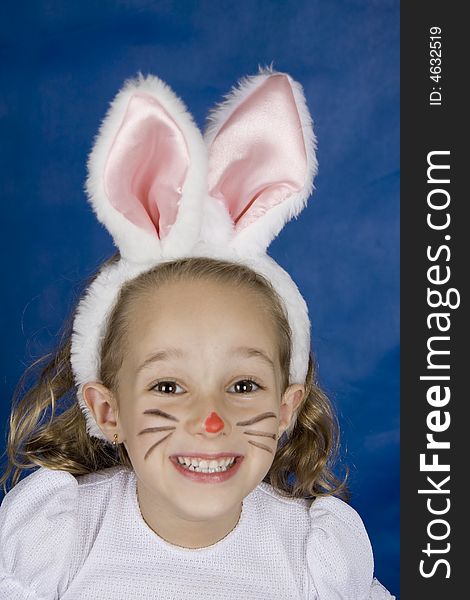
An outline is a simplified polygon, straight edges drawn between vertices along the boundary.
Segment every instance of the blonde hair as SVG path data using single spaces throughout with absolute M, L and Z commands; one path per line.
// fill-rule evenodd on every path
M 13 472 L 12 487 L 17 483 L 23 470 L 41 466 L 80 475 L 119 465 L 133 468 L 124 445 L 120 444 L 115 448 L 103 440 L 87 435 L 85 418 L 77 400 L 70 360 L 71 339 L 73 319 L 69 318 L 61 342 L 56 351 L 37 360 L 24 373 L 14 393 L 7 445 L 8 465 L 0 479 L 6 492 L 6 482 Z M 282 393 L 288 386 L 291 355 L 291 332 L 282 300 L 266 278 L 243 265 L 210 258 L 192 257 L 162 263 L 124 284 L 109 318 L 101 349 L 100 381 L 114 393 L 118 386 L 117 378 L 125 350 L 129 318 L 136 299 L 159 288 L 167 282 L 209 280 L 251 290 L 267 308 L 278 335 Z M 313 356 L 310 354 L 304 397 L 293 417 L 291 425 L 280 439 L 273 463 L 264 480 L 286 496 L 309 498 L 334 494 L 347 500 L 346 476 L 339 480 L 332 470 L 339 448 L 339 427 L 335 414 L 327 397 L 318 385 Z M 25 392 L 26 382 L 37 367 L 41 369 L 37 382 Z M 118 253 L 104 264 L 114 263 L 120 258 Z

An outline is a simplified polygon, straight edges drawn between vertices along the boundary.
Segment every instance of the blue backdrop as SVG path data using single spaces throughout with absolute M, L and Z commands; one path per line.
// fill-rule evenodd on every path
M 185 102 L 202 129 L 207 111 L 239 78 L 273 62 L 275 70 L 286 71 L 303 84 L 318 139 L 319 172 L 315 192 L 300 217 L 288 224 L 269 249 L 272 256 L 293 276 L 309 305 L 313 328 L 313 348 L 319 361 L 320 379 L 337 408 L 342 428 L 343 458 L 351 470 L 352 505 L 361 513 L 375 551 L 377 577 L 395 594 L 399 591 L 399 80 L 399 4 L 397 0 L 298 0 L 293 2 L 242 0 L 217 2 L 124 0 L 111 2 L 42 0 L 0 7 L 0 192 L 2 200 L 2 273 L 1 452 L 5 447 L 10 397 L 24 366 L 50 349 L 77 296 L 78 285 L 113 249 L 111 239 L 94 218 L 83 191 L 86 158 L 102 117 L 124 80 L 140 71 L 161 76 Z

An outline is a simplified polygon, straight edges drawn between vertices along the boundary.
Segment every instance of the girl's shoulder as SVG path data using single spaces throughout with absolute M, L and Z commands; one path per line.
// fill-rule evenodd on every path
M 389 593 L 374 576 L 374 563 L 372 547 L 363 521 L 357 511 L 350 505 L 338 498 L 332 496 L 316 497 L 309 509 L 311 527 L 307 542 L 307 562 L 309 582 L 319 598 L 347 597 L 352 600 L 394 600 L 394 596 Z
M 258 485 L 256 489 L 259 500 L 265 507 L 268 505 L 269 509 L 282 511 L 284 515 L 291 513 L 293 517 L 297 518 L 302 514 L 309 530 L 318 527 L 335 529 L 341 523 L 347 524 L 353 531 L 361 533 L 365 531 L 363 523 L 357 511 L 351 506 L 339 498 L 332 496 L 317 497 L 315 500 L 309 499 L 291 497 L 286 495 L 264 481 Z
M 338 498 L 331 496 L 318 497 L 314 500 L 289 498 L 285 496 L 264 481 L 257 488 L 261 503 L 271 512 L 278 511 L 282 515 L 281 526 L 295 530 L 297 535 L 303 536 L 305 543 L 306 571 L 305 575 L 306 587 L 309 591 L 308 597 L 327 598 L 348 598 L 348 600 L 393 600 L 393 596 L 374 578 L 374 563 L 372 549 L 366 529 L 358 512 L 350 505 Z
M 129 469 L 119 466 L 79 476 L 75 476 L 65 470 L 57 470 L 41 467 L 17 483 L 5 496 L 0 507 L 0 523 L 4 526 L 6 521 L 16 523 L 22 519 L 28 517 L 32 518 L 47 514 L 56 517 L 60 514 L 75 512 L 85 505 L 88 497 L 92 497 L 95 508 L 98 504 L 96 499 L 100 496 L 105 497 L 110 495 L 113 487 L 122 486 L 122 481 L 127 481 L 131 476 Z
M 82 519 L 80 513 L 93 505 L 98 512 L 102 503 L 97 500 L 97 493 L 105 499 L 109 494 L 108 490 L 122 469 L 117 467 L 82 476 L 75 477 L 68 472 L 41 467 L 17 483 L 14 488 L 7 493 L 0 507 L 0 598 L 28 599 L 57 597 L 67 584 L 73 553 L 76 548 L 77 530 Z M 95 502 L 90 502 L 92 494 Z

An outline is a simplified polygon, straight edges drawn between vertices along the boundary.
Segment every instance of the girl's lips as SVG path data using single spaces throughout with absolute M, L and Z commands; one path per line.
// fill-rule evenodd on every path
M 176 459 L 178 456 L 192 458 L 201 458 L 209 460 L 213 459 L 216 460 L 220 458 L 227 457 L 238 457 L 236 458 L 243 456 L 236 453 L 225 453 L 222 452 L 218 453 L 214 453 L 210 454 L 206 453 L 186 453 L 174 454 L 170 456 L 170 459 Z
M 201 473 L 196 471 L 192 471 L 182 466 L 175 457 L 169 457 L 176 470 L 187 478 L 199 483 L 220 483 L 229 479 L 235 475 L 239 469 L 243 461 L 244 457 L 236 454 L 230 454 L 208 455 L 200 454 L 198 455 L 183 455 L 186 456 L 197 456 L 205 458 L 210 456 L 211 458 L 226 456 L 235 456 L 237 457 L 232 467 L 226 471 L 210 473 Z

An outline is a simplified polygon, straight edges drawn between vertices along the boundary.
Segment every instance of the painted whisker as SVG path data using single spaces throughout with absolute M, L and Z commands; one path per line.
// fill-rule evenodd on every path
M 147 458 L 153 449 L 168 438 L 174 432 L 171 432 L 160 440 L 151 446 L 144 456 L 144 460 L 147 459 Z
M 248 435 L 261 436 L 272 438 L 274 440 L 276 439 L 276 435 L 271 433 L 256 431 L 244 431 L 244 433 Z
M 268 418 L 277 418 L 276 414 L 272 412 L 267 412 L 256 416 L 246 421 L 242 421 L 235 424 L 238 426 L 246 426 L 254 424 Z
M 172 415 L 161 410 L 156 408 L 152 408 L 154 409 L 148 409 L 143 412 L 143 414 L 148 414 L 152 415 L 159 416 L 178 422 L 180 421 L 177 418 Z
M 146 433 L 160 432 L 163 431 L 174 430 L 177 428 L 174 426 L 162 426 L 160 427 L 155 427 L 147 428 L 139 432 L 138 436 L 139 435 Z
M 259 448 L 267 451 L 271 453 L 273 453 L 273 450 L 261 443 L 250 440 L 247 442 Z

